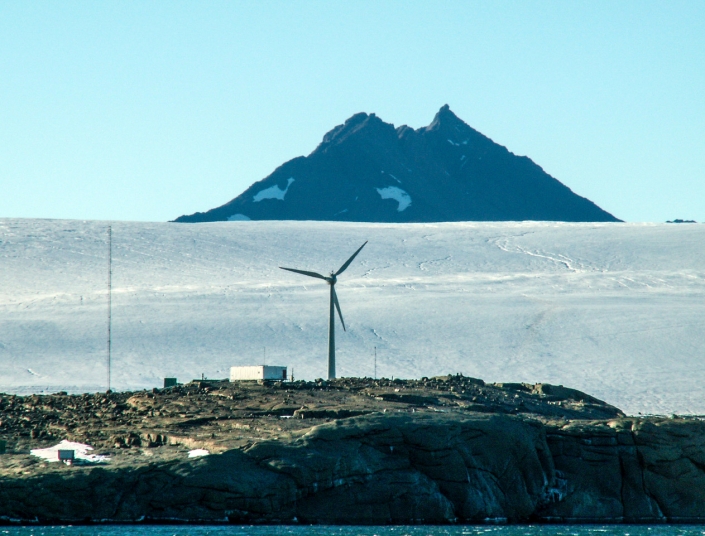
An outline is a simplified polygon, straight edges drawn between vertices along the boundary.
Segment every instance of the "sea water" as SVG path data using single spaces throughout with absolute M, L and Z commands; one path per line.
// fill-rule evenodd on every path
M 233 525 L 211 526 L 193 526 L 108 525 L 100 526 L 12 527 L 0 527 L 0 536 L 124 536 L 128 535 L 151 536 L 307 536 L 528 536 L 705 536 L 705 525 L 520 525 L 498 526 L 324 526 L 237 526 Z

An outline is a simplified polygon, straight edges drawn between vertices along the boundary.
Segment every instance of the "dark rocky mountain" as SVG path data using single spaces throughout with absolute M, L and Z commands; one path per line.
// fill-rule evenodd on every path
M 445 104 L 429 126 L 415 130 L 405 125 L 396 128 L 372 114 L 358 113 L 326 134 L 321 143 L 309 156 L 294 158 L 229 202 L 206 212 L 178 217 L 176 222 L 198 222 L 236 220 L 305 220 L 391 222 L 495 221 L 543 220 L 548 221 L 620 221 L 587 199 L 574 193 L 527 157 L 517 156 L 464 123 Z

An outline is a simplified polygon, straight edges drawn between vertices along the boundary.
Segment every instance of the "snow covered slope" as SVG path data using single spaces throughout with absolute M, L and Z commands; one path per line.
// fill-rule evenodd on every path
M 337 368 L 340 376 L 373 376 L 376 346 L 378 376 L 417 377 L 460 372 L 490 381 L 549 382 L 579 388 L 633 413 L 705 413 L 705 225 L 524 223 L 383 224 L 279 221 L 243 222 L 195 224 L 113 222 L 113 386 L 118 389 L 158 387 L 166 375 L 185 381 L 201 377 L 227 377 L 229 366 L 263 363 L 293 367 L 296 378 L 312 379 L 326 376 L 328 291 L 326 283 L 278 269 L 279 265 L 324 272 L 336 269 L 366 239 L 369 243 L 338 282 L 337 290 L 348 331 L 337 330 Z M 0 392 L 104 390 L 106 385 L 107 283 L 107 222 L 0 219 Z

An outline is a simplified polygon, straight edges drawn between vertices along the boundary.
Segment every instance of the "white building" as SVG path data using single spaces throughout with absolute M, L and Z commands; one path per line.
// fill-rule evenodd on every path
M 287 380 L 287 367 L 281 366 L 275 366 L 260 365 L 256 366 L 235 366 L 230 368 L 230 382 L 246 380 L 274 380 L 283 381 Z

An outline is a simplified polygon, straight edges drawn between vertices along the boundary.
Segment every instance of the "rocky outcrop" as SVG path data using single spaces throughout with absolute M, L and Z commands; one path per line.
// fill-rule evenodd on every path
M 0 482 L 0 516 L 7 520 L 54 522 L 173 520 L 249 523 L 340 523 L 363 524 L 509 521 L 622 522 L 705 521 L 705 425 L 699 419 L 621 418 L 598 421 L 576 420 L 541 420 L 524 415 L 440 412 L 376 413 L 328 422 L 198 459 L 157 459 L 152 463 L 136 462 L 94 467 L 53 465 L 37 473 L 7 475 Z
M 646 418 L 642 419 L 619 419 L 601 423 L 575 423 L 547 430 L 547 439 L 557 471 L 565 483 L 565 491 L 561 500 L 540 511 L 539 517 L 574 522 L 699 522 L 705 520 L 705 424 L 699 419 L 679 419 Z

